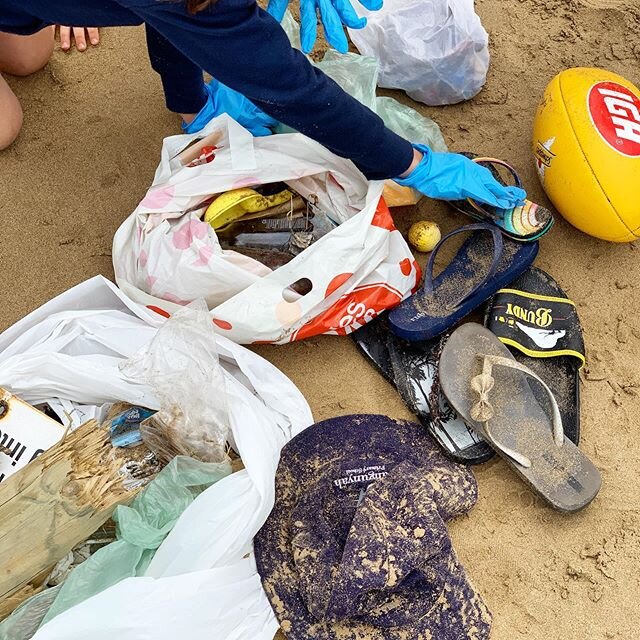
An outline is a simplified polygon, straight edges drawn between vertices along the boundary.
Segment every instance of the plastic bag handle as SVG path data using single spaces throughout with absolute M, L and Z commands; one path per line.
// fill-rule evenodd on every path
M 233 171 L 242 171 L 255 170 L 257 167 L 253 138 L 252 134 L 233 119 L 228 118 L 228 127 L 229 147 L 231 155 L 231 163 Z

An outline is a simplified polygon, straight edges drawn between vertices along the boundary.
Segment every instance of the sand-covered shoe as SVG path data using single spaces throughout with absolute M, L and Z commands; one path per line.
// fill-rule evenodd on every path
M 434 340 L 417 342 L 409 342 L 396 337 L 388 328 L 386 313 L 382 314 L 353 333 L 352 337 L 359 349 L 385 378 L 394 386 L 407 406 L 449 457 L 462 464 L 481 464 L 494 456 L 495 452 L 482 438 L 459 417 L 439 389 L 438 370 L 439 353 L 447 334 Z
M 562 418 L 564 433 L 575 444 L 579 444 L 580 430 L 580 395 L 579 372 L 585 362 L 585 350 L 581 325 L 575 305 L 551 276 L 540 269 L 532 267 L 505 289 L 499 290 L 487 306 L 485 324 L 503 343 L 507 345 L 517 361 L 534 371 L 548 385 L 557 401 Z
M 522 242 L 530 242 L 538 239 L 550 230 L 554 222 L 553 214 L 547 209 L 526 199 L 522 205 L 509 209 L 501 209 L 473 200 L 450 201 L 451 206 L 474 219 L 483 222 L 491 222 L 500 228 L 503 233 L 514 240 Z M 519 176 L 513 167 L 501 160 L 488 157 L 482 157 L 469 153 L 462 153 L 467 157 L 489 170 L 500 184 L 509 186 L 508 182 L 503 177 L 499 169 L 503 167 L 512 179 L 513 185 L 522 189 L 522 184 Z
M 515 360 L 505 345 L 488 329 L 478 324 L 468 323 L 460 327 L 451 335 L 441 354 L 439 369 L 442 390 L 453 407 L 510 465 L 535 491 L 556 509 L 567 512 L 577 511 L 587 506 L 597 496 L 601 483 L 600 474 L 593 464 L 564 434 L 558 405 L 549 388 L 535 373 Z M 539 384 L 547 396 L 549 408 L 546 412 L 531 388 L 532 384 Z
M 430 340 L 451 328 L 471 312 L 519 276 L 531 266 L 538 253 L 538 243 L 519 243 L 504 237 L 496 226 L 486 223 L 478 223 L 459 228 L 445 236 L 433 250 L 426 268 L 422 288 L 391 311 L 389 315 L 389 325 L 394 334 L 409 341 Z M 435 260 L 442 246 L 452 237 L 461 233 L 472 233 L 451 261 L 437 277 L 433 277 Z

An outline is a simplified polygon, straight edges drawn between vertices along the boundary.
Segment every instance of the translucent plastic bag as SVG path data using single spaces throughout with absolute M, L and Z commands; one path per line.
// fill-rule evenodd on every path
M 488 36 L 474 10 L 474 0 L 385 0 L 384 7 L 378 12 L 361 11 L 368 19 L 367 27 L 359 30 L 349 30 L 351 38 L 362 55 L 375 57 L 380 63 L 379 87 L 404 89 L 411 98 L 429 105 L 453 104 L 469 99 L 478 93 L 485 82 L 489 64 Z
M 117 524 L 116 534 L 117 540 L 94 553 L 90 558 L 73 570 L 62 586 L 52 588 L 34 596 L 8 618 L 0 624 L 0 640 L 29 640 L 40 626 L 71 607 L 91 597 L 126 578 L 143 575 L 160 545 L 172 529 L 182 513 L 204 489 L 231 473 L 230 463 L 203 463 L 187 457 L 180 456 L 173 459 L 135 500 L 130 506 L 118 506 L 113 517 Z
M 56 586 L 45 590 L 33 596 L 26 601 L 7 618 L 0 622 L 0 640 L 29 640 L 33 637 L 58 594 L 60 590 L 61 586 Z
M 161 460 L 168 462 L 177 455 L 185 455 L 207 462 L 220 462 L 226 459 L 225 445 L 229 431 L 229 422 L 224 374 L 219 362 L 216 346 L 216 333 L 205 303 L 196 302 L 176 312 L 161 328 L 151 342 L 139 353 L 120 367 L 126 376 L 149 385 L 160 402 L 160 410 L 141 424 L 140 432 L 145 443 Z
M 432 120 L 422 115 L 412 108 L 402 104 L 393 98 L 376 96 L 376 88 L 379 83 L 380 63 L 376 56 L 359 55 L 354 53 L 342 54 L 330 48 L 321 61 L 312 63 L 331 78 L 345 91 L 379 115 L 390 129 L 413 142 L 428 145 L 432 150 L 440 152 L 447 151 L 447 147 L 438 125 Z M 291 14 L 288 10 L 281 24 L 293 46 L 300 49 L 299 26 Z M 392 4 L 392 0 L 386 0 L 385 6 Z
M 203 463 L 187 457 L 180 456 L 173 459 L 135 500 L 130 506 L 118 506 L 113 517 L 117 524 L 116 541 L 99 550 L 71 573 L 44 619 L 45 623 L 64 611 L 126 578 L 143 575 L 160 545 L 172 529 L 182 513 L 204 489 L 231 473 L 231 466 L 228 462 L 220 463 Z

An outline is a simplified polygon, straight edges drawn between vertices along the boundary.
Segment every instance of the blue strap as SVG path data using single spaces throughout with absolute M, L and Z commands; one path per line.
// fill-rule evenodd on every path
M 461 233 L 465 233 L 479 231 L 487 231 L 491 233 L 493 244 L 493 255 L 491 263 L 485 277 L 479 282 L 467 293 L 455 302 L 450 304 L 448 308 L 456 308 L 480 289 L 494 276 L 497 270 L 504 248 L 503 236 L 499 228 L 492 224 L 486 223 L 475 223 L 477 224 L 465 225 L 455 230 L 444 236 L 432 251 L 425 271 L 425 275 L 423 285 L 423 291 L 427 296 L 434 295 L 433 270 L 436 257 L 442 245 L 452 237 Z

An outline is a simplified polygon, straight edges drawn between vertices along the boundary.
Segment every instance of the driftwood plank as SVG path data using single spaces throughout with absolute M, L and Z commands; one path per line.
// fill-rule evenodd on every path
M 77 545 L 85 540 L 109 519 L 117 505 L 129 503 L 146 482 L 152 479 L 156 468 L 142 466 L 144 479 L 136 485 L 124 467 L 133 460 L 140 461 L 148 451 L 142 446 L 132 450 L 112 448 L 108 431 L 91 420 L 0 484 L 0 619 L 8 614 L 26 597 L 39 588 L 44 574 Z

